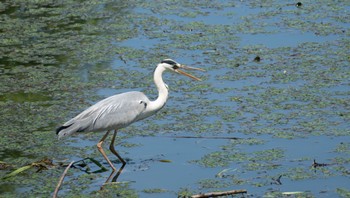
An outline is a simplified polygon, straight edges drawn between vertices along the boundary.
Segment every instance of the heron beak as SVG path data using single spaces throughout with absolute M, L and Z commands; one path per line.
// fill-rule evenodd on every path
M 198 81 L 201 81 L 201 79 L 190 74 L 183 71 L 179 69 L 175 69 L 175 73 L 176 72 L 183 75 L 191 78 Z M 185 65 L 181 65 L 178 67 L 183 69 L 190 70 L 194 70 L 205 71 L 205 70 L 200 68 L 190 67 Z

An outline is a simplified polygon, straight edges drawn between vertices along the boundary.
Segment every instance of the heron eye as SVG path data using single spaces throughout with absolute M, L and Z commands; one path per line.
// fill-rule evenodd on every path
M 177 65 L 174 65 L 173 68 L 175 70 L 179 68 Z

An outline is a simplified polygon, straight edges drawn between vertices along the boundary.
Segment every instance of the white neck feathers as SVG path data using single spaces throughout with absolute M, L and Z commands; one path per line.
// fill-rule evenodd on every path
M 168 98 L 168 89 L 162 78 L 162 76 L 163 72 L 167 69 L 162 66 L 158 65 L 155 70 L 154 73 L 154 82 L 157 88 L 158 92 L 158 98 L 154 101 L 152 101 L 150 102 L 149 111 L 157 111 L 161 109 L 165 104 Z

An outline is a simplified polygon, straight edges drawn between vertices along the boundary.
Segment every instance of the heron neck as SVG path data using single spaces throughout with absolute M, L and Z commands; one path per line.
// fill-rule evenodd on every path
M 161 66 L 157 66 L 154 72 L 154 82 L 156 86 L 158 91 L 158 95 L 157 99 L 151 102 L 150 106 L 150 110 L 157 111 L 161 109 L 165 104 L 167 100 L 168 96 L 168 89 L 162 78 L 162 75 L 165 70 L 166 70 L 165 68 Z

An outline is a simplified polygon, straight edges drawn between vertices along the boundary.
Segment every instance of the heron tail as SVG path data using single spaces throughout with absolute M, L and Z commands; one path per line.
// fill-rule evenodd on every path
M 56 129 L 56 133 L 57 135 L 63 130 L 70 127 L 72 124 L 71 125 L 65 126 L 60 126 L 60 127 Z
M 74 123 L 67 124 L 67 123 L 62 126 L 58 127 L 56 130 L 56 134 L 58 135 L 58 139 L 60 139 L 64 137 L 66 137 L 74 133 L 75 132 L 82 132 L 88 127 L 82 127 L 82 125 L 76 122 L 72 122 Z

